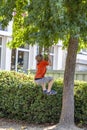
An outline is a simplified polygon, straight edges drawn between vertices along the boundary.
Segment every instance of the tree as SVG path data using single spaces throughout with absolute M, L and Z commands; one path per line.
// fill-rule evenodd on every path
M 18 15 L 15 15 L 14 18 L 13 40 L 10 45 L 13 47 L 17 47 L 21 45 L 26 43 L 34 45 L 37 42 L 39 46 L 49 47 L 55 44 L 57 44 L 59 39 L 63 41 L 63 45 L 68 48 L 65 70 L 64 75 L 63 99 L 62 104 L 62 108 L 60 120 L 58 126 L 54 129 L 59 130 L 79 130 L 79 128 L 75 127 L 74 120 L 74 78 L 76 59 L 77 51 L 81 48 L 86 47 L 87 45 L 87 35 L 86 37 L 87 31 L 87 10 L 86 12 L 87 6 L 87 1 L 85 0 L 49 0 L 45 1 L 39 0 L 27 0 L 16 0 L 14 1 L 14 5 L 15 6 L 11 5 L 12 0 L 8 0 L 5 2 L 1 1 L 0 15 L 1 15 L 0 19 L 3 26 L 5 25 L 6 26 L 9 20 L 11 20 L 12 16 L 12 12 L 15 10 L 16 14 L 20 14 L 20 20 Z M 7 10 L 9 3 L 11 8 L 10 10 L 10 7 L 8 12 L 5 11 Z M 23 13 L 27 13 L 25 17 L 22 16 Z M 20 40 L 22 36 L 22 43 Z M 6 24 L 4 24 L 5 22 L 6 20 Z M 22 31 L 22 35 L 21 37 L 21 33 Z

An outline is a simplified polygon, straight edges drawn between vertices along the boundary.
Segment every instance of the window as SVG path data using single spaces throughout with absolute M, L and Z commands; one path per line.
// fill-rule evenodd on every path
M 23 72 L 27 72 L 28 70 L 29 56 L 29 45 L 25 45 L 27 46 L 23 46 L 17 49 L 13 49 L 12 51 L 11 64 L 11 70 L 22 71 Z
M 16 58 L 16 49 L 14 49 L 12 50 L 11 61 L 11 70 L 15 70 L 15 66 Z
M 54 55 L 54 48 L 53 45 L 50 49 L 50 53 L 49 51 L 50 55 L 50 58 L 52 59 L 50 59 L 52 63 L 52 67 L 51 65 L 48 69 L 51 69 L 52 71 L 53 67 Z
M 5 31 L 7 31 L 7 28 L 2 28 L 2 25 L 0 23 L 0 30 Z

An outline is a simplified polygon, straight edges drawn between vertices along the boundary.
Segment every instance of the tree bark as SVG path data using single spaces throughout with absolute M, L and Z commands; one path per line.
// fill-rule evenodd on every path
M 63 94 L 62 109 L 60 120 L 60 124 L 63 125 L 71 125 L 73 124 L 74 126 L 74 91 L 73 93 L 74 89 L 74 76 L 75 70 L 76 58 L 78 47 L 78 39 L 70 38 L 69 43 L 67 56 L 65 69 L 64 76 L 64 81 Z
M 76 59 L 78 47 L 78 39 L 74 38 L 71 37 L 69 41 L 68 51 L 67 56 L 65 69 L 64 76 L 64 80 L 63 93 L 62 104 L 62 108 L 60 120 L 57 128 L 55 129 L 58 130 L 77 130 L 80 128 L 75 127 L 74 122 L 74 79 L 75 69 Z

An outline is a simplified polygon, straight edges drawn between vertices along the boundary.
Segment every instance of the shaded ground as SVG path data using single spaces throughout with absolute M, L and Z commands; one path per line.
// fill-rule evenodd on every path
M 0 119 L 0 130 L 50 130 L 56 127 L 56 125 L 51 125 L 53 126 L 49 125 L 51 126 L 47 125 L 33 125 L 22 122 L 17 122 L 12 120 L 2 119 L 4 118 Z
M 55 125 L 51 125 L 49 126 L 48 124 L 42 125 L 35 125 L 29 124 L 22 122 L 17 122 L 13 120 L 10 120 L 1 118 L 0 121 L 0 130 L 51 130 L 57 126 Z M 87 130 L 87 127 L 85 127 L 84 130 Z

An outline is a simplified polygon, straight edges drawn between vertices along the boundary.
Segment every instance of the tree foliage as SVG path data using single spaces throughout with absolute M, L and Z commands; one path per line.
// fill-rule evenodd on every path
M 0 24 L 1 24 L 3 28 L 7 26 L 10 20 L 11 22 L 12 19 L 12 13 L 15 7 L 15 1 L 10 0 L 4 1 L 6 0 L 1 0 L 0 3 Z
M 87 37 L 86 35 L 87 31 L 87 10 L 86 12 L 87 6 L 87 1 L 85 0 L 71 0 L 73 1 L 67 0 L 49 0 L 45 1 L 39 0 L 14 0 L 16 1 L 10 0 L 1 0 L 0 11 L 0 20 L 3 27 L 6 26 L 7 26 L 8 22 L 13 18 L 13 36 L 13 40 L 11 44 L 12 47 L 17 47 L 21 45 L 26 43 L 34 45 L 36 41 L 40 46 L 46 46 L 48 47 L 53 45 L 54 44 L 58 43 L 58 41 L 60 38 L 63 42 L 64 40 L 64 46 L 67 46 L 67 41 L 71 35 L 73 37 L 78 37 L 81 44 L 80 43 L 80 47 L 86 47 Z M 12 13 L 15 12 L 15 16 L 13 17 Z

